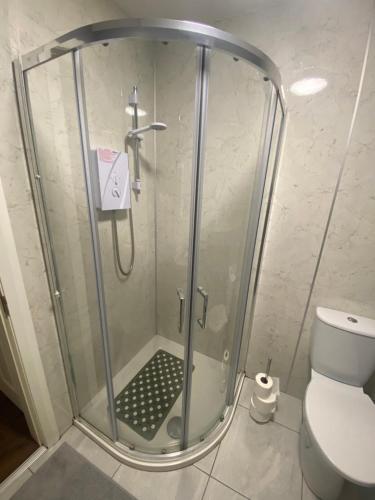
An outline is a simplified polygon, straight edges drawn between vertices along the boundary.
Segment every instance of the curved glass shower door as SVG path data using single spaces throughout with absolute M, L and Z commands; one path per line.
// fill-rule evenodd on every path
M 196 48 L 194 44 L 178 42 L 159 43 L 134 39 L 113 42 L 108 46 L 89 47 L 81 51 L 81 65 L 83 71 L 88 137 L 93 156 L 102 148 L 127 154 L 131 186 L 130 193 L 131 209 L 114 211 L 97 209 L 97 220 L 107 318 L 113 388 L 113 402 L 108 402 L 104 388 L 84 417 L 99 428 L 110 404 L 114 406 L 119 441 L 138 451 L 156 453 L 176 451 L 181 449 L 181 424 L 184 353 L 184 321 L 191 208 L 193 146 L 195 119 Z M 144 127 L 153 122 L 164 122 L 166 130 L 146 131 L 135 138 L 127 135 L 133 128 Z M 114 249 L 117 245 L 121 267 L 129 272 L 127 276 L 122 274 Z M 133 184 L 138 177 L 140 181 L 140 190 Z M 134 266 L 130 269 L 132 251 L 134 251 Z M 98 168 L 94 158 L 91 169 Z
M 120 20 L 87 26 L 27 55 L 14 66 L 28 161 L 52 297 L 76 425 L 130 465 L 159 470 L 178 467 L 202 456 L 224 436 L 232 415 L 238 377 L 240 351 L 250 279 L 256 275 L 255 246 L 261 252 L 263 238 L 257 238 L 275 124 L 276 105 L 280 95 L 268 75 L 277 85 L 280 77 L 272 62 L 258 50 L 214 28 L 185 21 L 151 20 Z
M 193 362 L 195 369 L 192 378 L 188 445 L 201 441 L 222 419 L 231 397 L 228 393 L 230 377 L 235 375 L 231 371 L 231 366 L 234 362 L 235 337 L 241 335 L 242 331 L 235 331 L 238 319 L 241 278 L 247 266 L 251 265 L 251 255 L 246 254 L 247 231 L 251 217 L 251 205 L 253 196 L 262 196 L 258 189 L 256 173 L 262 141 L 262 126 L 270 85 L 256 69 L 245 62 L 219 51 L 211 51 L 206 65 L 209 69 L 205 127 L 205 140 L 203 146 L 202 165 L 200 221 L 196 244 L 198 249 L 195 278 L 193 282 L 195 287 L 192 324 Z M 248 230 L 256 230 L 256 225 Z M 247 289 L 241 292 L 247 295 Z

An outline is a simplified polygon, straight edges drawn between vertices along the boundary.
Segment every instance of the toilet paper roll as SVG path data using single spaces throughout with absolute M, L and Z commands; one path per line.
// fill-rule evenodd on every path
M 271 418 L 272 414 L 266 415 L 261 414 L 256 408 L 253 403 L 253 400 L 251 399 L 249 411 L 250 416 L 257 422 L 260 423 L 264 423 L 268 422 Z
M 267 378 L 266 374 L 262 373 L 258 373 L 255 378 L 255 385 L 254 390 L 256 395 L 260 398 L 265 399 L 269 397 L 272 393 L 273 385 L 273 381 L 271 377 L 269 375 Z
M 272 394 L 267 398 L 260 398 L 255 394 L 253 394 L 252 401 L 252 402 L 254 406 L 258 412 L 264 415 L 268 415 L 273 413 L 275 411 L 277 404 L 277 398 L 276 394 Z

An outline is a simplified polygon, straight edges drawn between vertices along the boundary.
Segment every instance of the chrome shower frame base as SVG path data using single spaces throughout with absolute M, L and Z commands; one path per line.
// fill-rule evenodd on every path
M 113 442 L 102 433 L 90 425 L 81 418 L 77 418 L 73 420 L 73 424 L 80 430 L 114 458 L 125 465 L 141 470 L 157 472 L 176 470 L 190 465 L 203 458 L 219 444 L 225 436 L 229 429 L 235 413 L 240 395 L 245 375 L 243 372 L 239 378 L 236 390 L 234 404 L 226 409 L 223 420 L 217 425 L 203 441 L 184 450 L 170 453 L 160 454 L 154 454 L 133 450 L 119 442 Z

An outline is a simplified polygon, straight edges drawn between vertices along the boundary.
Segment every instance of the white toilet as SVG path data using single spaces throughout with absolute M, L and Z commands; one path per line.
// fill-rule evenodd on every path
M 311 363 L 311 380 L 306 391 L 303 409 L 303 420 L 300 437 L 300 457 L 303 476 L 310 489 L 322 500 L 333 500 L 338 499 L 345 479 L 360 486 L 375 487 L 375 405 L 368 395 L 363 392 L 363 386 L 375 370 L 375 320 L 353 315 L 330 309 L 318 307 L 312 331 L 312 339 L 310 355 Z

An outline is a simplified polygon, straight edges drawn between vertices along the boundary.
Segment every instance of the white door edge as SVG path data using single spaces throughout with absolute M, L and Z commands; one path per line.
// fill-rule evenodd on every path
M 31 428 L 30 431 L 39 444 L 51 447 L 59 438 L 59 433 L 39 349 L 25 288 L 6 202 L 0 178 L 0 238 L 1 244 L 0 267 L 0 278 L 7 302 L 10 314 L 10 322 L 11 328 L 6 329 L 9 343 L 17 370 L 25 401 L 27 415 L 25 415 Z

